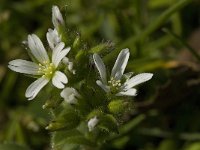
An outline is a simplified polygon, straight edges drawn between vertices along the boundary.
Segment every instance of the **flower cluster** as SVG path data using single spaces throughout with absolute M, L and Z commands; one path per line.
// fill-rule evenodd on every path
M 122 101 L 115 101 L 111 98 L 117 99 L 119 97 L 136 96 L 137 91 L 134 87 L 137 85 L 147 81 L 151 79 L 153 75 L 152 73 L 142 73 L 132 77 L 133 72 L 124 73 L 130 54 L 129 50 L 128 48 L 121 50 L 115 62 L 110 75 L 107 74 L 107 69 L 101 58 L 97 53 L 93 54 L 93 61 L 97 69 L 100 76 L 98 81 L 94 76 L 94 83 L 91 77 L 92 87 L 97 85 L 104 90 L 99 89 L 100 92 L 105 92 L 105 97 L 102 98 L 92 94 L 96 92 L 91 92 L 93 89 L 88 86 L 84 75 L 89 74 L 87 72 L 83 74 L 79 71 L 85 67 L 83 60 L 87 59 L 89 57 L 86 57 L 79 62 L 79 66 L 75 65 L 78 61 L 78 59 L 91 54 L 82 51 L 78 51 L 77 54 L 73 51 L 73 46 L 65 46 L 67 44 L 63 39 L 64 34 L 62 29 L 65 29 L 65 23 L 61 13 L 57 6 L 53 6 L 52 11 L 52 21 L 55 28 L 47 30 L 46 37 L 49 47 L 45 48 L 42 42 L 38 36 L 34 34 L 28 35 L 27 44 L 28 42 L 28 53 L 30 54 L 32 61 L 17 59 L 9 62 L 8 67 L 12 70 L 21 73 L 33 76 L 37 78 L 26 90 L 25 95 L 29 100 L 33 100 L 41 90 L 44 87 L 49 83 L 58 89 L 62 89 L 57 99 L 62 99 L 62 101 L 76 109 L 75 113 L 67 112 L 62 113 L 61 114 L 61 119 L 57 119 L 57 122 L 53 121 L 46 129 L 55 128 L 64 128 L 63 121 L 68 117 L 63 117 L 65 113 L 66 116 L 81 114 L 81 118 L 85 118 L 89 133 L 92 132 L 98 125 L 105 129 L 106 124 L 109 120 L 113 122 L 113 126 L 116 124 L 115 119 L 110 113 L 118 111 L 117 106 L 122 107 L 123 103 Z M 99 104 L 99 108 L 95 105 L 91 103 L 91 108 L 86 107 L 86 101 L 92 98 L 95 102 L 95 99 L 102 99 L 103 104 Z M 108 107 L 110 112 L 101 107 Z M 77 62 L 72 62 L 76 57 Z M 80 78 L 81 74 L 83 76 L 82 81 Z M 82 106 L 84 110 L 79 110 Z M 88 71 L 88 67 L 84 70 Z M 71 51 L 73 55 L 70 55 Z M 84 61 L 88 63 L 90 61 Z M 82 88 L 82 91 L 79 89 Z M 72 81 L 72 83 L 68 83 Z

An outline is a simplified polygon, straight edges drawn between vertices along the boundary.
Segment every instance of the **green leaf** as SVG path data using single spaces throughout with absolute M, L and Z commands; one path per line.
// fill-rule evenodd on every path
M 20 145 L 12 143 L 8 143 L 10 144 L 0 144 L 0 150 L 30 150 L 30 149 Z
M 71 144 L 85 145 L 90 146 L 95 146 L 95 144 L 87 139 L 83 136 L 72 136 L 74 137 L 70 137 L 66 139 L 66 143 Z
M 78 130 L 74 129 L 75 130 L 61 131 L 55 131 L 52 135 L 52 143 L 54 144 L 52 144 L 55 149 L 58 149 L 62 147 L 66 144 L 66 139 L 74 136 L 80 136 L 81 134 Z
M 53 131 L 64 129 L 67 130 L 72 129 L 78 126 L 80 122 L 80 119 L 76 112 L 72 111 L 70 112 L 68 112 L 59 116 L 46 127 L 46 129 Z
M 185 150 L 200 150 L 200 142 L 195 142 L 191 144 L 184 149 Z
M 59 150 L 66 146 L 67 145 L 73 148 L 71 149 L 73 149 L 77 146 L 75 145 L 80 145 L 95 146 L 95 144 L 89 140 L 84 137 L 78 130 L 74 129 L 75 130 L 65 131 L 58 131 L 54 132 L 52 138 L 52 143 L 54 144 L 52 144 L 55 149 L 59 149 Z
M 167 140 L 163 140 L 160 144 L 158 148 L 158 150 L 177 150 L 177 146 L 175 141 L 170 139 L 165 139 Z

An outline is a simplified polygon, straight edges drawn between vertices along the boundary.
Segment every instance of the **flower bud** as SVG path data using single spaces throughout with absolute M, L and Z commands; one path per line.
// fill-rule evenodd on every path
M 60 26 L 64 25 L 64 21 L 61 13 L 58 7 L 59 6 L 53 6 L 52 9 L 52 21 L 55 28 L 59 31 Z
M 61 95 L 62 99 L 63 97 L 65 101 L 70 104 L 77 104 L 78 100 L 78 98 L 81 98 L 81 96 L 77 91 L 76 89 L 67 87 L 68 88 L 63 89 L 63 90 L 60 95 Z
M 99 121 L 96 116 L 92 118 L 88 121 L 88 128 L 90 132 L 95 128 Z
M 126 106 L 126 103 L 124 101 L 120 100 L 113 100 L 115 101 L 111 101 L 108 105 L 108 108 L 111 113 L 116 114 L 121 113 L 125 110 Z

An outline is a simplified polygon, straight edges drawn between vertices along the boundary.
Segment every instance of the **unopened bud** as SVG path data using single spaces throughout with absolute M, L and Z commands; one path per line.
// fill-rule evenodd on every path
M 61 13 L 58 7 L 59 6 L 53 6 L 52 9 L 52 21 L 55 28 L 59 31 L 60 26 L 64 25 L 64 21 Z
M 88 121 L 88 128 L 90 132 L 95 128 L 99 121 L 96 116 L 92 118 Z
M 116 114 L 121 113 L 125 110 L 126 106 L 125 108 L 126 104 L 124 101 L 120 100 L 113 100 L 115 101 L 111 101 L 108 105 L 108 108 L 111 113 Z

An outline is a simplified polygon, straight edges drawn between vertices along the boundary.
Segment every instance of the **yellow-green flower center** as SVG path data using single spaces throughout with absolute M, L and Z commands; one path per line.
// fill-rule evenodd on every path
M 51 63 L 46 61 L 44 62 L 42 63 L 44 64 L 40 64 L 39 62 L 39 66 L 38 73 L 43 75 L 43 77 L 50 78 L 51 78 L 55 70 L 55 68 L 53 64 L 54 63 Z
M 120 87 L 121 87 L 121 80 L 116 80 L 115 78 L 111 77 L 110 81 L 108 81 L 108 85 L 110 86 L 111 93 L 117 93 L 118 92 Z

